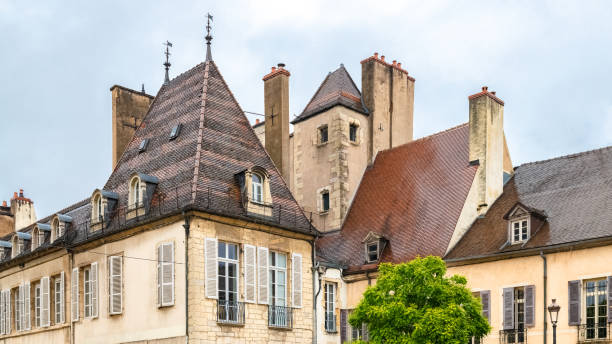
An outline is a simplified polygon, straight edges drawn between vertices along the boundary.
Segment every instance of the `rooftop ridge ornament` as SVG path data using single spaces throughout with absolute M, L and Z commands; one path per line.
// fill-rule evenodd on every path
M 212 35 L 210 33 L 212 27 L 211 26 L 211 21 L 213 21 L 213 17 L 210 13 L 207 13 L 207 22 L 206 29 L 207 33 L 205 37 L 207 46 L 206 57 L 206 61 L 212 61 L 211 46 Z
M 169 77 L 169 69 L 171 65 L 171 63 L 169 61 L 169 56 L 172 54 L 169 52 L 169 48 L 172 47 L 172 43 L 168 41 L 162 44 L 166 46 L 166 50 L 164 54 L 166 55 L 166 60 L 164 64 L 163 64 L 165 67 L 165 77 L 164 84 L 168 84 L 170 80 Z M 144 91 L 144 86 L 143 89 Z

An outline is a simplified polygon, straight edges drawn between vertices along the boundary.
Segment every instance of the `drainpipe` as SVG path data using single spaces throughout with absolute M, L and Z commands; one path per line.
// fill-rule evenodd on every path
M 71 308 L 70 317 L 71 315 L 70 324 L 70 343 L 73 344 L 75 343 L 75 322 L 72 321 L 72 317 L 74 316 L 72 313 L 72 306 Z M 70 257 L 69 262 L 69 271 L 71 278 L 71 286 L 73 282 L 74 283 L 72 280 L 72 270 L 74 266 L 74 254 L 72 250 L 71 249 L 67 249 L 68 252 Z M 71 305 L 73 301 L 71 298 Z M 72 291 L 72 288 L 69 289 Z M 71 292 L 71 296 L 72 298 L 72 294 Z
M 185 230 L 185 256 L 184 260 L 185 262 L 184 266 L 185 270 L 185 343 L 189 343 L 189 308 L 188 299 L 189 291 L 188 293 L 189 287 L 188 270 L 189 266 L 188 262 L 189 257 L 188 252 L 188 242 L 190 230 L 190 217 L 186 216 L 184 210 L 183 212 L 184 222 L 183 226 Z
M 543 260 L 543 286 L 544 284 L 543 291 L 544 296 L 543 307 L 544 326 L 543 331 L 543 344 L 546 344 L 547 340 L 547 257 L 542 253 L 544 252 L 540 251 L 540 256 Z
M 313 300 L 313 336 L 312 343 L 315 344 L 317 343 L 318 332 L 317 327 L 317 303 L 318 305 L 317 299 L 319 294 L 321 290 L 321 276 L 318 271 L 319 265 L 316 261 L 316 251 L 315 247 L 316 245 L 316 241 L 317 237 L 311 243 L 312 270 L 313 276 L 312 280 Z M 315 273 L 319 283 L 317 293 L 314 292 L 316 286 L 315 281 Z

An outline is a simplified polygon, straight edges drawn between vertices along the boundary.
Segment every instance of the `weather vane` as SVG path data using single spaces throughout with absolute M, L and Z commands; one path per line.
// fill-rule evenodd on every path
M 207 33 L 205 37 L 207 46 L 206 60 L 208 61 L 212 60 L 211 49 L 211 43 L 212 37 L 210 33 L 211 29 L 211 23 L 213 20 L 213 16 L 208 11 L 207 16 L 207 22 L 206 29 Z
M 169 48 L 172 47 L 172 43 L 167 40 L 167 41 L 162 44 L 166 46 L 166 50 L 164 54 L 166 55 L 166 60 L 164 64 L 163 64 L 165 67 L 165 79 L 164 83 L 166 84 L 169 83 L 169 69 L 171 65 L 171 64 L 169 61 L 169 56 L 172 54 L 169 52 Z

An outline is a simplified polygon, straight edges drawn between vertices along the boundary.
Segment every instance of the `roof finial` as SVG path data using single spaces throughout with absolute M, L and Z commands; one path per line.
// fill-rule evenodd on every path
M 212 61 L 211 46 L 211 41 L 213 37 L 212 37 L 210 33 L 211 29 L 211 21 L 213 20 L 213 16 L 209 13 L 207 13 L 207 23 L 206 27 L 207 35 L 205 36 L 207 47 L 206 57 L 206 61 Z
M 143 93 L 144 95 L 145 91 L 144 83 L 142 83 L 141 93 Z
M 169 56 L 171 55 L 169 51 L 169 48 L 172 47 L 172 43 L 168 41 L 162 44 L 166 46 L 166 50 L 164 54 L 166 55 L 166 61 L 163 65 L 165 66 L 165 77 L 164 84 L 168 84 L 170 80 L 169 77 L 169 69 L 171 65 L 171 63 L 169 61 Z M 144 85 L 143 87 L 143 94 L 144 92 Z

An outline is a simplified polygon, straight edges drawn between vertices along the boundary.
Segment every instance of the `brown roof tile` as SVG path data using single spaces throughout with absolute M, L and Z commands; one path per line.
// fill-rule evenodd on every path
M 324 236 L 318 240 L 319 254 L 329 261 L 334 261 L 347 267 L 354 272 L 364 268 L 365 259 L 363 239 L 372 231 L 388 240 L 380 260 L 387 262 L 401 262 L 409 260 L 419 255 L 435 255 L 442 256 L 446 251 L 474 177 L 477 167 L 469 164 L 469 132 L 467 123 L 380 153 L 372 166 L 367 169 L 340 231 Z

